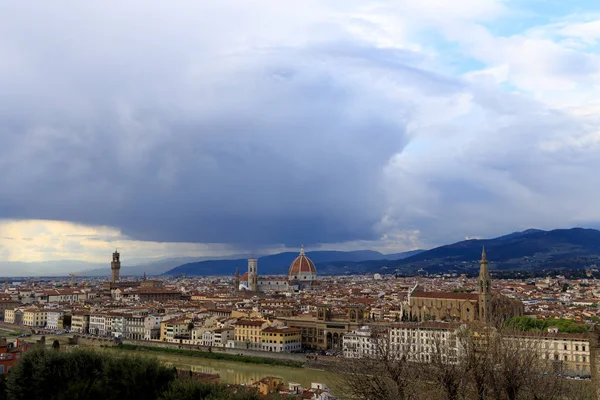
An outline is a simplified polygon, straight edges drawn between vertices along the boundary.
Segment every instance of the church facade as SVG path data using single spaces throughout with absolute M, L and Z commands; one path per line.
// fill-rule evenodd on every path
M 481 259 L 478 285 L 479 289 L 477 293 L 433 292 L 426 292 L 418 285 L 412 288 L 408 295 L 407 303 L 404 305 L 403 318 L 410 321 L 450 321 L 492 323 L 498 322 L 514 316 L 524 315 L 524 305 L 520 301 L 510 299 L 498 293 L 493 293 L 489 271 L 489 265 L 485 251 L 483 250 Z

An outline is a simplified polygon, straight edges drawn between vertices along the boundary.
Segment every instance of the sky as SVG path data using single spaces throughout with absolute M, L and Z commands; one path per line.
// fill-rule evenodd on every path
M 124 259 L 276 252 L 285 249 L 372 249 L 388 253 L 435 246 L 475 237 L 491 237 L 529 228 L 600 227 L 600 42 L 600 5 L 594 1 L 522 0 L 400 0 L 258 1 L 133 0 L 22 2 L 1 2 L 0 8 L 0 261 L 82 260 L 91 262 L 110 261 L 110 253 L 118 246 Z

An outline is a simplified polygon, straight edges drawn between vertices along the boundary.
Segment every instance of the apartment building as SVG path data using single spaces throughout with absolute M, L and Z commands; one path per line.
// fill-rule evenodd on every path
M 262 338 L 261 331 L 268 326 L 267 322 L 264 320 L 254 320 L 242 319 L 237 321 L 234 327 L 235 331 L 234 334 L 235 348 L 249 349 L 254 350 L 262 350 Z
M 47 319 L 46 328 L 49 329 L 59 330 L 59 320 L 63 317 L 64 313 L 64 311 L 58 310 L 48 310 L 47 313 Z
M 218 347 L 225 347 L 229 341 L 234 339 L 234 335 L 235 329 L 232 327 L 228 328 L 223 328 L 215 329 L 213 333 L 214 333 L 213 342 L 213 346 Z
M 391 324 L 390 326 L 373 328 L 365 326 L 344 335 L 343 340 L 343 351 L 345 357 L 350 358 L 377 357 L 385 353 L 392 354 L 397 357 L 404 356 L 410 361 L 421 362 L 430 362 L 433 356 L 438 354 L 452 362 L 458 362 L 459 346 L 456 336 L 460 327 L 459 323 L 446 323 L 425 322 L 421 323 L 405 323 Z
M 19 308 L 15 308 L 13 309 L 6 309 L 5 312 L 5 322 L 17 325 L 22 325 L 23 323 L 23 309 Z
M 144 322 L 146 317 L 148 313 L 146 311 L 141 313 L 137 312 L 135 313 L 125 314 L 124 316 L 123 337 L 127 339 L 136 340 L 143 340 L 145 333 L 145 326 Z
M 165 315 L 152 314 L 145 317 L 144 322 L 144 340 L 160 340 L 160 325 Z
M 267 327 L 261 330 L 261 342 L 263 351 L 276 352 L 288 352 L 299 351 L 301 348 L 301 334 L 302 330 L 298 328 L 284 327 Z
M 33 308 L 28 308 L 23 310 L 23 325 L 33 327 L 45 327 L 47 320 L 47 311 L 43 309 Z
M 17 300 L 10 300 L 6 299 L 8 300 L 0 300 L 0 321 L 5 321 L 5 314 L 6 310 L 11 310 L 18 307 L 21 303 Z
M 106 314 L 99 312 L 90 313 L 89 320 L 89 333 L 93 335 L 104 336 L 106 335 Z
M 174 317 L 167 320 L 163 320 L 161 323 L 161 331 L 160 340 L 170 342 L 179 342 L 183 340 L 190 340 L 191 338 L 190 322 L 192 322 L 191 318 L 184 316 L 177 316 L 179 317 Z
M 89 333 L 90 316 L 90 312 L 80 311 L 75 311 L 72 316 L 71 325 L 71 331 L 78 333 L 85 334 Z

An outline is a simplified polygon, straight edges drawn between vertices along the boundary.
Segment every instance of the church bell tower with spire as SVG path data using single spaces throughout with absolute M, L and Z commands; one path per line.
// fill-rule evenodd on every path
M 489 318 L 491 298 L 491 279 L 489 273 L 488 262 L 485 250 L 483 247 L 482 253 L 482 257 L 480 261 L 479 286 L 479 299 L 480 317 L 482 322 L 487 323 L 489 322 Z

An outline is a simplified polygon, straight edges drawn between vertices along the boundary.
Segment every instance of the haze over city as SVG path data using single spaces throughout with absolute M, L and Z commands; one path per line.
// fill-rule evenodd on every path
M 176 1 L 6 2 L 0 7 L 0 238 L 0 262 L 78 260 L 104 264 L 116 247 L 129 259 L 266 254 L 292 249 L 371 249 L 386 253 L 429 248 L 469 238 L 491 237 L 529 228 L 600 227 L 598 177 L 600 167 L 598 6 L 591 2 L 464 0 L 451 2 L 435 0 L 412 2 L 364 1 L 240 2 L 225 0 L 217 2 Z

